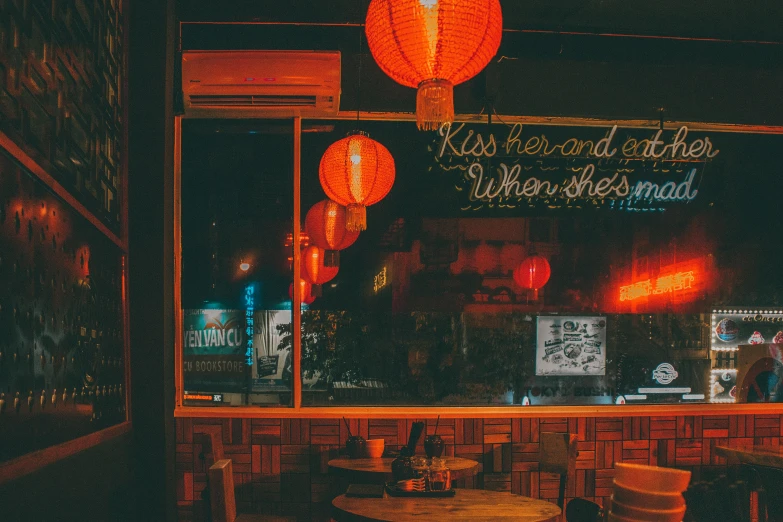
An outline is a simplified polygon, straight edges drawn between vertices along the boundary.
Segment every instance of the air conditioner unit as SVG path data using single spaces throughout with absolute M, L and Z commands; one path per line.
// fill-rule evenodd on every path
M 182 87 L 184 99 L 185 116 L 197 118 L 269 118 L 298 116 L 307 117 L 335 117 L 339 110 L 341 87 L 341 54 L 335 51 L 188 51 L 182 54 Z

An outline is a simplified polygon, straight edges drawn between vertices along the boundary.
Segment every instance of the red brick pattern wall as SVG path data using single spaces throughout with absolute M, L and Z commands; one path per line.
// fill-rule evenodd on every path
M 539 472 L 537 460 L 539 435 L 543 432 L 567 432 L 578 435 L 579 455 L 573 475 L 568 477 L 567 498 L 582 497 L 601 502 L 610 495 L 614 463 L 619 461 L 685 468 L 693 471 L 695 479 L 717 475 L 725 466 L 725 460 L 715 454 L 715 446 L 780 445 L 783 432 L 783 415 L 769 415 L 637 417 L 617 418 L 551 418 L 441 419 L 438 432 L 446 440 L 446 454 L 474 459 L 479 462 L 479 474 L 461 486 L 503 491 L 555 501 L 558 487 L 557 475 Z M 295 515 L 301 520 L 329 520 L 331 498 L 339 493 L 339 481 L 329 474 L 327 462 L 336 457 L 349 432 L 340 419 L 202 419 L 178 418 L 176 424 L 176 443 L 177 497 L 180 522 L 209 520 L 202 493 L 206 485 L 206 470 L 213 461 L 208 433 L 214 430 L 222 439 L 226 458 L 233 459 L 238 511 Z M 406 444 L 412 419 L 351 419 L 351 431 L 366 438 L 384 438 L 388 447 Z M 435 420 L 427 420 L 427 433 L 433 433 Z

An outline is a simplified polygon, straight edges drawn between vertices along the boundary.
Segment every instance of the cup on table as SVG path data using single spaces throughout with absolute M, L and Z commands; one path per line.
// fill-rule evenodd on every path
M 425 453 L 428 458 L 441 457 L 445 446 L 443 439 L 438 435 L 427 435 L 424 440 L 424 445 Z
M 383 454 L 385 447 L 385 443 L 384 439 L 366 439 L 366 450 L 368 458 L 381 458 Z
M 429 475 L 428 486 L 431 491 L 446 491 L 451 489 L 451 474 L 450 470 L 446 465 L 444 460 L 436 457 L 433 458 L 429 468 Z
M 360 436 L 350 436 L 346 442 L 346 450 L 350 458 L 359 458 L 363 457 L 366 451 L 366 442 L 364 438 Z
M 411 466 L 417 479 L 418 478 L 424 479 L 425 486 L 427 486 L 429 479 L 429 466 L 428 459 L 422 456 L 415 456 L 411 458 Z

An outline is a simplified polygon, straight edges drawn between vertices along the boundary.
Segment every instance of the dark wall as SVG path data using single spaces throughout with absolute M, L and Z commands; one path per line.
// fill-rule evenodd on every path
M 130 4 L 129 85 L 129 216 L 131 365 L 132 414 L 135 448 L 134 457 L 140 503 L 139 520 L 171 520 L 175 517 L 173 422 L 174 387 L 173 382 L 173 230 L 173 158 L 172 66 L 175 54 L 173 43 L 173 2 L 160 0 L 132 0 Z
M 125 13 L 119 2 L 53 2 L 0 0 L 0 130 L 6 134 L 76 198 L 119 236 L 121 226 L 124 143 L 125 75 Z
M 119 385 L 125 389 L 120 273 L 122 248 L 65 202 L 49 193 L 42 182 L 4 159 L 0 174 L 3 181 L 2 207 L 13 207 L 0 234 L 0 252 L 4 258 L 0 301 L 2 306 L 0 351 L 5 351 L 0 387 L 3 392 L 26 390 L 24 406 L 28 410 L 13 418 L 13 397 L 6 397 L 4 418 L 0 420 L 0 443 L 4 460 L 100 430 L 125 419 Z M 126 72 L 126 13 L 118 2 L 40 2 L 0 0 L 0 131 L 114 234 L 123 237 L 123 191 L 126 148 L 125 88 Z M 124 434 L 0 486 L 0 519 L 9 521 L 134 520 L 133 509 L 136 504 L 132 479 L 132 435 Z M 25 401 L 31 390 L 35 398 L 31 409 Z M 68 405 L 62 403 L 63 387 L 68 389 Z M 34 466 L 36 457 L 29 454 L 24 462 Z M 19 211 L 19 232 L 14 222 Z
M 139 520 L 136 509 L 138 503 L 133 493 L 132 473 L 133 469 L 132 446 L 132 434 L 126 434 L 57 462 L 0 488 L 0 519 L 11 522 L 62 522 L 92 520 L 127 522 Z

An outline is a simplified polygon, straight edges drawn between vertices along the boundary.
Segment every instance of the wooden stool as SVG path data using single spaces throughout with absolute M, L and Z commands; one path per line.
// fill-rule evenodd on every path
M 232 461 L 228 459 L 223 459 L 215 462 L 209 469 L 209 480 L 212 520 L 214 522 L 296 522 L 296 517 L 284 517 L 271 515 L 249 514 L 242 514 L 237 517 L 233 476 Z
M 576 435 L 570 435 L 566 433 L 549 433 L 545 432 L 540 434 L 539 457 L 539 471 L 559 474 L 559 486 L 558 505 L 562 510 L 564 502 L 567 477 L 570 470 L 575 469 L 575 464 L 578 452 L 576 444 Z

